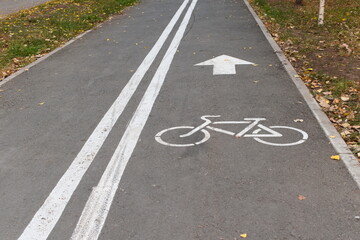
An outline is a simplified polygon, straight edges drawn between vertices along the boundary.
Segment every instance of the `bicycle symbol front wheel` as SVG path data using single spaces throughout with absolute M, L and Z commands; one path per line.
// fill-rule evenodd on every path
M 210 137 L 210 133 L 204 129 L 200 130 L 188 137 L 181 138 L 180 136 L 184 134 L 195 128 L 192 126 L 179 126 L 177 127 L 176 127 L 165 129 L 161 131 L 155 135 L 155 140 L 159 143 L 167 146 L 180 147 L 184 147 L 195 146 L 203 143 L 207 141 Z
M 263 140 L 264 138 L 261 139 L 257 137 L 254 137 L 254 141 L 255 140 L 260 143 L 273 146 L 292 146 L 304 143 L 308 138 L 308 134 L 302 130 L 296 128 L 285 126 L 269 126 L 269 128 L 274 129 L 286 129 L 291 130 L 297 132 L 298 137 L 301 136 L 300 138 L 302 138 L 299 140 L 294 142 L 282 143 L 267 141 Z M 253 134 L 257 134 L 263 129 L 257 129 L 253 131 Z M 275 137 L 271 138 L 272 137 L 268 137 L 265 139 L 279 139 L 279 137 Z

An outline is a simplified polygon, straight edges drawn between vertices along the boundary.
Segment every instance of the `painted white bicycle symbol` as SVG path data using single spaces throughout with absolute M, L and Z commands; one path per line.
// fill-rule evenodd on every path
M 155 137 L 156 141 L 164 145 L 175 147 L 186 147 L 199 145 L 210 139 L 210 133 L 205 129 L 207 129 L 233 136 L 237 138 L 246 137 L 251 137 L 258 142 L 268 145 L 275 146 L 291 146 L 300 144 L 304 142 L 308 139 L 308 134 L 302 130 L 296 128 L 285 126 L 265 126 L 258 122 L 266 120 L 265 118 L 246 118 L 242 121 L 216 121 L 214 122 L 208 118 L 215 118 L 222 117 L 219 115 L 205 115 L 200 118 L 205 122 L 196 127 L 190 126 L 179 126 L 165 129 L 156 134 Z M 297 137 L 302 139 L 291 142 L 281 143 L 266 141 L 262 138 L 280 138 L 284 135 L 274 130 L 275 129 L 284 129 L 297 132 Z M 210 125 L 228 125 L 230 124 L 249 124 L 244 129 L 237 133 L 216 127 Z M 169 135 L 173 136 L 171 142 L 167 139 Z M 172 142 L 174 137 L 178 139 L 177 143 Z M 195 135 L 200 133 L 201 135 L 194 140 Z M 192 142 L 186 143 L 185 138 Z M 251 132 L 253 133 L 247 133 L 254 128 L 256 129 Z

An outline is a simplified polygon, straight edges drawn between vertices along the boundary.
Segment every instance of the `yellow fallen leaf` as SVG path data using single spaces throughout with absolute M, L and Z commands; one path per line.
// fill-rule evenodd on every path
M 244 234 L 240 234 L 241 239 L 242 238 L 246 238 L 247 236 L 247 234 L 245 232 Z
M 334 160 L 340 160 L 340 156 L 338 155 L 332 155 L 330 158 Z
M 45 103 L 46 102 L 42 102 L 37 105 L 44 105 Z
M 335 136 L 329 136 L 329 138 L 333 138 L 332 139 L 337 137 Z

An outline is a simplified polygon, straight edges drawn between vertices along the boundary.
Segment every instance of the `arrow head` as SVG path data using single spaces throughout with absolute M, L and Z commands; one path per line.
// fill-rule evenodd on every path
M 213 75 L 215 75 L 236 74 L 236 70 L 235 65 L 252 65 L 255 63 L 250 62 L 240 59 L 225 55 L 222 55 L 211 59 L 194 65 L 197 66 L 206 66 L 213 65 L 214 67 L 213 71 Z
M 226 55 L 221 55 L 219 56 L 214 58 L 197 64 L 194 66 L 203 66 L 220 64 L 226 63 L 224 64 L 244 65 L 251 65 L 255 63 L 250 62 L 240 59 L 236 58 Z

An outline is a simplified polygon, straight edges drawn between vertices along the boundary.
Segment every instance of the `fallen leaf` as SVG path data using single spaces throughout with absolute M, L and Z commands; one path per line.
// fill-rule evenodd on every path
M 303 122 L 305 120 L 301 119 L 295 119 L 294 122 Z
M 340 49 L 345 49 L 347 51 L 347 55 L 350 56 L 353 50 L 350 48 L 348 44 L 343 43 L 342 45 L 341 43 L 340 47 L 339 45 Z M 345 21 L 344 18 L 343 21 Z
M 45 103 L 46 102 L 42 102 L 37 105 L 44 105 Z
M 345 130 L 341 132 L 341 136 L 346 137 L 346 136 L 351 134 L 351 132 L 347 130 Z
M 329 136 L 329 138 L 333 138 L 332 139 L 336 138 L 336 136 Z
M 340 102 L 341 101 L 337 98 L 336 97 L 333 101 L 333 104 L 336 104 Z
M 344 101 L 349 101 L 350 98 L 347 96 L 341 96 L 341 100 Z
M 354 112 L 350 112 L 346 117 L 348 119 L 355 119 L 355 113 Z
M 247 238 L 247 234 L 245 233 L 239 235 L 241 236 L 239 237 L 243 238 Z
M 301 200 L 305 200 L 306 198 L 306 197 L 302 195 L 298 195 L 298 199 Z
M 333 160 L 340 160 L 340 156 L 338 155 L 332 155 L 330 158 Z
M 319 103 L 320 106 L 326 108 L 326 109 L 330 108 L 329 101 L 329 100 L 319 95 L 318 96 L 317 94 L 316 99 Z

